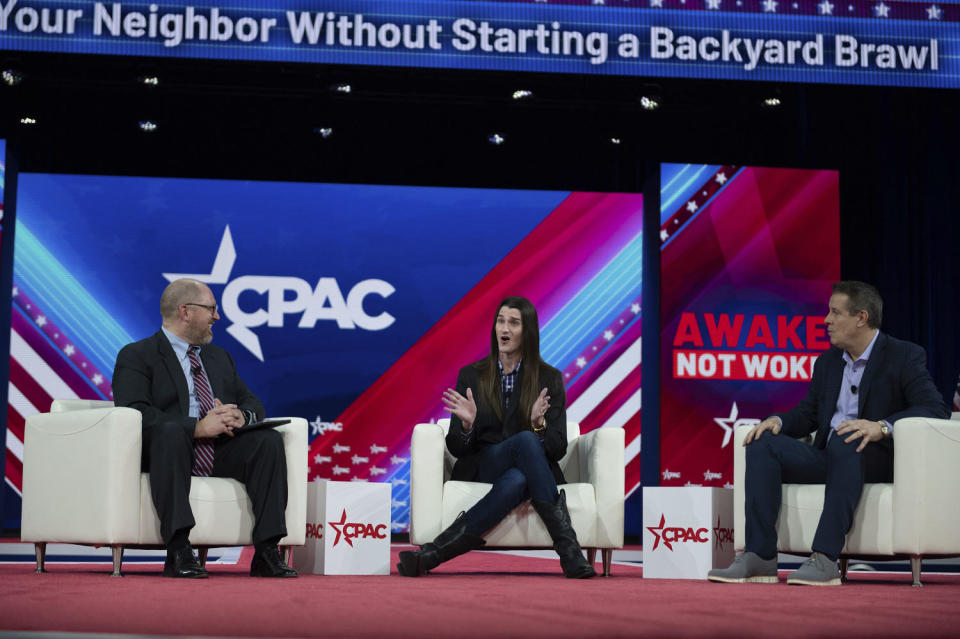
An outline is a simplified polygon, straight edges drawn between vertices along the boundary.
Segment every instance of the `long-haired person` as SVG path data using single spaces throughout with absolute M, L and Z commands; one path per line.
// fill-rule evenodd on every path
M 542 361 L 539 349 L 539 327 L 536 309 L 530 301 L 521 297 L 507 297 L 498 307 L 490 335 L 490 354 L 482 360 L 463 367 L 459 372 L 456 388 L 445 391 L 443 401 L 452 417 L 445 445 L 457 459 L 451 480 L 491 483 L 493 487 L 481 500 L 458 518 L 432 542 L 423 545 L 419 550 L 400 552 L 398 570 L 403 576 L 418 577 L 443 562 L 484 545 L 483 534 L 495 526 L 516 506 L 529 499 L 548 530 L 560 559 L 564 574 L 569 578 L 589 578 L 597 574 L 583 555 L 571 523 L 563 491 L 558 491 L 557 484 L 565 482 L 558 464 L 567 448 L 565 395 L 561 372 Z

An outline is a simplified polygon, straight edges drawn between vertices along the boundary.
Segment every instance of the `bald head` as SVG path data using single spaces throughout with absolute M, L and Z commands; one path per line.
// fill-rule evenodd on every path
M 195 279 L 184 278 L 171 282 L 162 293 L 160 305 L 161 309 L 161 314 L 165 322 L 176 319 L 180 305 L 197 301 L 205 294 L 209 287 Z

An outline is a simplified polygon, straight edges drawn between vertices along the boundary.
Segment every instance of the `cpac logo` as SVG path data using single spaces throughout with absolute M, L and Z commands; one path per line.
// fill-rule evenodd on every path
M 283 327 L 285 315 L 302 313 L 298 325 L 301 329 L 311 329 L 321 320 L 335 320 L 340 329 L 362 329 L 372 331 L 384 330 L 396 321 L 387 311 L 371 317 L 364 309 L 364 300 L 371 294 L 386 299 L 396 291 L 390 283 L 380 279 L 365 279 L 350 288 L 345 300 L 336 278 L 321 277 L 314 288 L 306 281 L 297 277 L 245 275 L 229 280 L 237 255 L 228 225 L 226 227 L 210 274 L 162 273 L 168 281 L 189 277 L 208 284 L 225 284 L 221 301 L 222 314 L 230 323 L 226 331 L 260 361 L 264 360 L 259 338 L 251 329 L 264 325 L 273 328 Z M 249 312 L 240 308 L 240 296 L 249 290 L 258 295 L 267 295 L 266 306 Z
M 374 525 L 369 523 L 346 522 L 346 513 L 344 508 L 341 518 L 339 522 L 327 522 L 336 532 L 336 536 L 332 547 L 336 547 L 340 540 L 342 535 L 347 544 L 353 547 L 352 540 L 356 538 L 370 538 L 383 539 L 386 537 L 385 532 L 387 525 L 383 524 Z
M 332 457 L 328 456 L 323 456 L 318 454 L 314 458 L 314 463 L 317 464 L 328 463 L 332 461 Z
M 710 481 L 716 479 L 722 479 L 722 473 L 718 473 L 712 472 L 708 469 L 708 470 L 704 472 L 704 481 Z
M 724 436 L 721 448 L 726 447 L 730 442 L 733 432 L 738 426 L 745 425 L 755 425 L 759 423 L 760 419 L 738 418 L 738 408 L 736 402 L 733 402 L 729 417 L 724 418 L 720 417 L 714 419 L 717 425 L 721 427 L 724 431 Z
M 681 473 L 676 471 L 670 471 L 667 469 L 665 469 L 662 474 L 663 480 L 674 479 L 678 479 L 681 477 Z
M 382 475 L 386 473 L 386 470 L 382 468 L 374 466 L 370 468 L 369 473 L 371 476 L 375 476 Z
M 350 446 L 337 444 L 333 444 L 333 452 L 336 453 L 350 452 L 351 450 Z
M 370 454 L 377 454 L 386 453 L 388 449 L 386 446 L 379 446 L 375 444 L 370 446 Z
M 318 414 L 316 420 L 308 422 L 310 423 L 312 435 L 321 436 L 329 432 L 343 432 L 343 422 L 323 422 Z
M 341 475 L 349 473 L 350 471 L 348 468 L 342 467 L 338 465 L 334 465 L 331 472 L 335 475 Z
M 732 544 L 734 540 L 732 528 L 724 528 L 720 526 L 720 520 L 718 515 L 717 525 L 713 529 L 716 549 L 722 549 L 724 543 L 728 542 Z
M 407 462 L 409 458 L 397 456 L 395 453 L 390 459 L 391 464 L 402 464 Z
M 705 528 L 700 528 L 696 530 L 692 528 L 672 527 L 665 527 L 665 517 L 662 513 L 659 526 L 651 527 L 646 528 L 655 536 L 655 540 L 652 550 L 656 550 L 662 540 L 665 547 L 672 552 L 673 548 L 672 543 L 682 543 L 686 542 L 701 543 L 707 543 L 709 540 L 708 534 L 709 530 Z
M 318 539 L 322 538 L 322 524 L 318 524 L 306 523 L 306 537 Z
M 369 457 L 360 456 L 355 454 L 351 459 L 353 465 L 365 463 L 369 463 Z

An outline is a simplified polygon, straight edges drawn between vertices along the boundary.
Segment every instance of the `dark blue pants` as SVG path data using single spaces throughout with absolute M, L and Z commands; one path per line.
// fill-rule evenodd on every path
M 862 453 L 855 452 L 860 440 L 844 443 L 845 436 L 831 436 L 824 451 L 785 435 L 775 435 L 767 431 L 746 447 L 745 494 L 745 549 L 767 560 L 777 555 L 776 519 L 781 508 L 782 483 L 825 484 L 824 506 L 812 546 L 813 550 L 824 554 L 833 560 L 838 559 L 866 482 L 890 482 L 893 476 L 893 450 L 875 443 L 868 444 Z
M 488 447 L 480 453 L 478 472 L 473 481 L 493 484 L 492 489 L 465 514 L 466 532 L 472 535 L 480 536 L 496 525 L 514 508 L 528 498 L 555 504 L 559 496 L 555 479 L 547 461 L 543 445 L 538 436 L 531 431 L 523 431 L 497 444 Z

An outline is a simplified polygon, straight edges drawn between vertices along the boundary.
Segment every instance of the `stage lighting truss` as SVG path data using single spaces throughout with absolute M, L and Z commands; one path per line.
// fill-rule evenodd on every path
M 534 95 L 532 91 L 525 89 L 517 89 L 512 94 L 512 99 L 517 100 L 524 100 L 532 98 Z
M 37 123 L 37 119 L 31 116 L 22 116 L 19 121 L 21 125 L 28 126 L 35 126 Z
M 775 96 L 771 96 L 763 99 L 761 103 L 763 107 L 770 108 L 775 108 L 781 106 L 782 102 L 780 98 Z
M 158 125 L 155 121 L 151 120 L 142 120 L 137 124 L 140 130 L 146 133 L 153 133 L 158 129 Z

